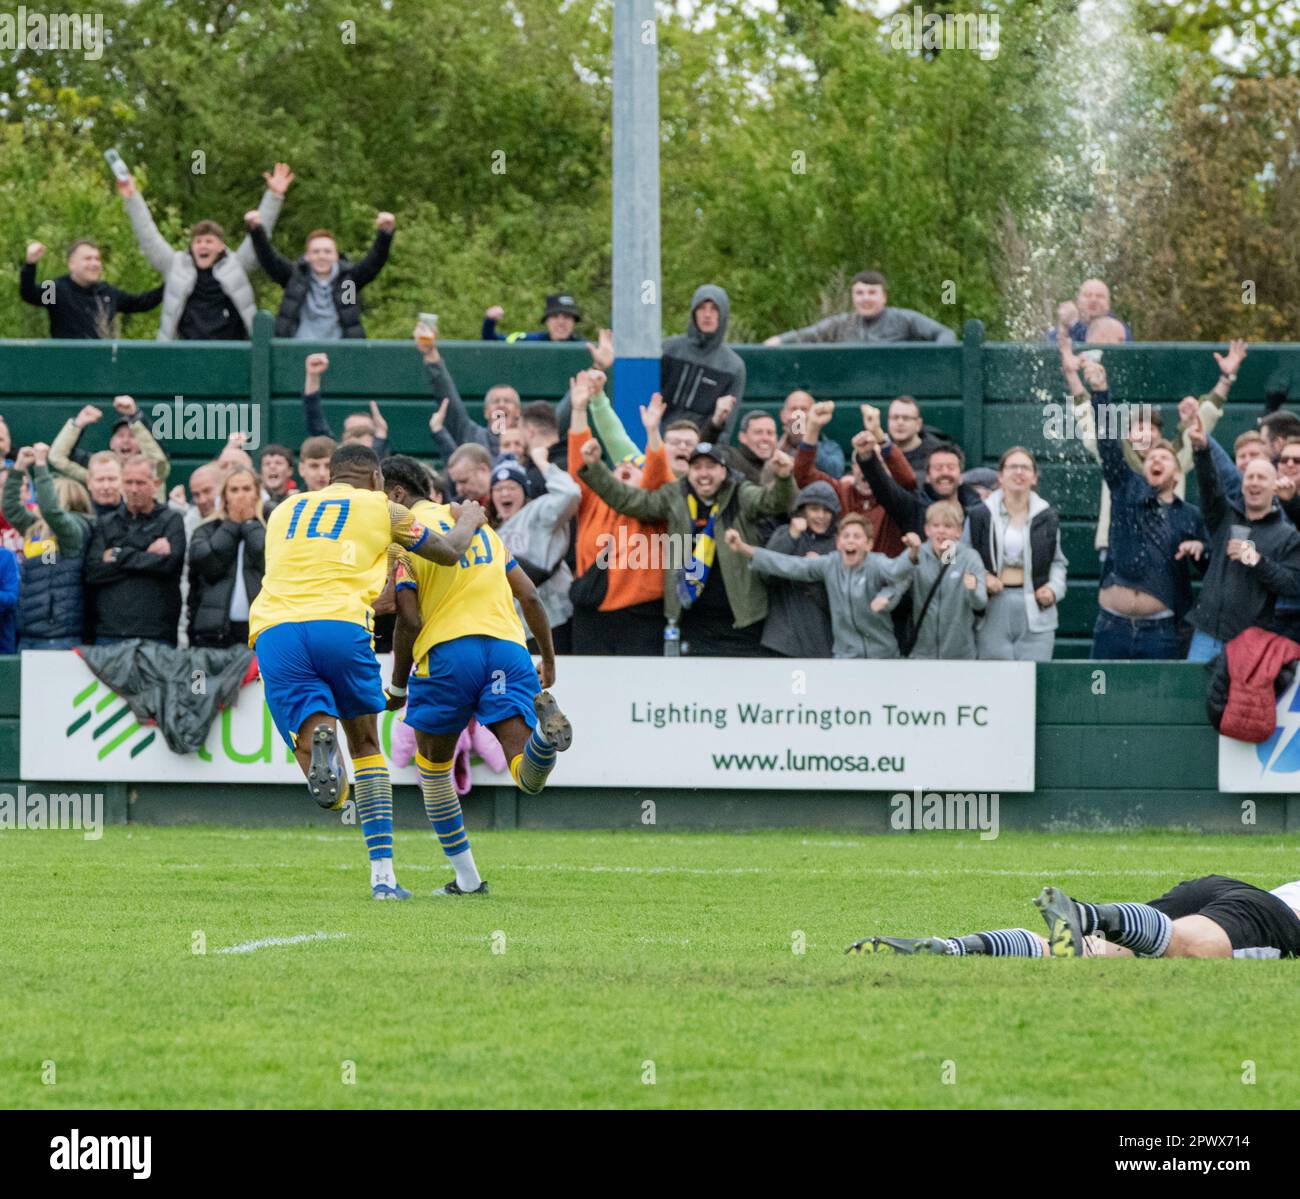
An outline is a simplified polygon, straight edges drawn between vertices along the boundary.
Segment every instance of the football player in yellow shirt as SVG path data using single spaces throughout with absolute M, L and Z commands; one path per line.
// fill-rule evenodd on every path
M 436 530 L 422 525 L 407 509 L 388 501 L 378 459 L 370 448 L 352 442 L 337 449 L 330 460 L 330 485 L 281 503 L 267 522 L 264 583 L 250 610 L 249 643 L 256 651 L 267 704 L 278 730 L 291 747 L 307 779 L 309 793 L 324 809 L 340 810 L 348 800 L 349 786 L 335 725 L 342 722 L 354 768 L 358 814 L 371 860 L 373 896 L 378 899 L 406 899 L 411 893 L 397 885 L 392 864 L 392 786 L 379 744 L 377 714 L 386 707 L 379 667 L 373 651 L 373 603 L 387 580 L 390 548 L 395 543 L 419 559 L 455 566 L 486 516 L 478 504 L 468 503 Z
M 451 896 L 489 892 L 474 862 L 452 776 L 455 744 L 471 717 L 492 730 L 504 749 L 516 786 L 530 794 L 541 792 L 560 752 L 571 745 L 573 729 L 548 690 L 555 678 L 555 658 L 550 625 L 533 584 L 490 526 L 479 527 L 467 550 L 454 567 L 401 557 L 396 572 L 397 621 L 389 709 L 407 706 L 405 721 L 416 733 L 418 767 L 426 813 L 457 877 L 434 894 Z M 417 460 L 396 455 L 383 461 L 387 494 L 432 529 L 451 529 L 452 509 L 429 501 L 428 475 Z M 542 665 L 535 671 L 516 607 L 517 599 L 539 648 Z

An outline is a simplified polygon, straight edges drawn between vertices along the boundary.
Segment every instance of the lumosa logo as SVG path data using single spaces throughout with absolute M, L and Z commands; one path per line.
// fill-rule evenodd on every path
M 107 738 L 97 751 L 97 757 L 101 761 L 137 734 L 142 734 L 129 748 L 130 757 L 135 758 L 156 740 L 156 730 L 144 728 L 132 718 L 130 707 L 113 692 L 95 680 L 75 696 L 72 703 L 74 711 L 80 710 L 66 729 L 66 737 L 70 739 L 87 725 L 91 725 L 91 738 L 98 743 L 101 737 Z M 120 706 L 104 715 L 115 703 Z
M 1261 765 L 1261 773 L 1293 773 L 1300 770 L 1300 721 L 1300 671 L 1296 679 L 1279 699 L 1276 708 L 1276 728 L 1268 739 L 1256 746 L 1256 753 Z
M 94 680 L 73 696 L 72 707 L 77 714 L 65 728 L 65 737 L 70 740 L 89 726 L 91 739 L 98 744 L 97 759 L 101 761 L 129 742 L 129 757 L 133 760 L 158 741 L 158 729 L 142 725 L 132 717 L 129 705 L 103 684 Z M 295 764 L 293 753 L 275 734 L 269 711 L 263 700 L 260 726 L 252 744 L 236 744 L 235 710 L 233 706 L 222 709 L 215 723 L 216 739 L 208 739 L 213 748 L 201 747 L 194 755 L 207 764 L 217 759 L 242 766 L 274 763 L 278 754 L 285 764 Z M 381 747 L 386 756 L 391 756 L 393 729 L 398 713 L 386 712 L 380 718 Z

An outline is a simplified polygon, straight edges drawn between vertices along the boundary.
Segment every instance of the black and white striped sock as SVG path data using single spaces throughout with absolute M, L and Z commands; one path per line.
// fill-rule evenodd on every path
M 1172 922 L 1168 916 L 1147 904 L 1137 903 L 1095 904 L 1096 927 L 1105 934 L 1107 940 L 1129 949 L 1139 956 L 1152 957 L 1162 956 L 1168 948 L 1172 935 Z
M 963 946 L 958 952 L 965 954 L 983 954 L 991 956 L 1003 956 L 1036 958 L 1044 956 L 1042 938 L 1024 928 L 1014 928 L 976 933 L 949 941 L 950 945 L 955 943 Z

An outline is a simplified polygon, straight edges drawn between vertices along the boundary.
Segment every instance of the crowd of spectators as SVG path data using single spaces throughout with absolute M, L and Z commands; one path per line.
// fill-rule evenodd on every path
M 930 424 L 913 396 L 858 408 L 862 427 L 842 445 L 828 434 L 840 405 L 793 389 L 777 413 L 744 404 L 745 363 L 726 342 L 731 303 L 724 288 L 706 283 L 693 293 L 683 334 L 663 341 L 659 393 L 641 411 L 640 429 L 625 429 L 604 388 L 615 355 L 611 331 L 581 337 L 582 308 L 571 293 L 546 295 L 539 330 L 502 333 L 503 308 L 485 310 L 483 340 L 586 342 L 593 360 L 560 398 L 526 404 L 507 383 L 487 389 L 480 423 L 471 414 L 439 349 L 436 322 L 422 318 L 414 333 L 431 397 L 427 444 L 392 447 L 379 406 L 348 414 L 336 436 L 322 409 L 328 355 L 305 354 L 301 446 L 264 445 L 255 464 L 239 436 L 169 492 L 169 460 L 130 396 L 115 397 L 107 448 L 91 453 L 80 442 L 104 414 L 90 404 L 43 443 L 12 450 L 2 421 L 0 447 L 6 460 L 0 563 L 0 652 L 139 638 L 174 644 L 229 646 L 246 639 L 248 610 L 262 583 L 266 515 L 294 492 L 327 486 L 332 452 L 351 440 L 402 457 L 395 473 L 424 470 L 423 489 L 438 503 L 472 498 L 484 504 L 506 547 L 537 586 L 561 652 L 578 654 L 1050 660 L 1068 576 L 1059 513 L 1039 490 L 1039 464 L 1029 447 L 1008 447 L 995 468 L 966 462 L 962 446 Z M 1181 401 L 1178 432 L 1166 436 L 1158 408 L 1114 402 L 1095 346 L 1130 340 L 1103 280 L 1087 279 L 1051 328 L 1080 439 L 1104 472 L 1095 542 L 1101 569 L 1093 657 L 1211 659 L 1246 626 L 1300 633 L 1300 419 L 1271 399 L 1258 429 L 1239 436 L 1230 455 L 1210 436 L 1247 350 L 1239 341 L 1215 357 L 1221 377 L 1210 393 Z M 160 236 L 133 179 L 118 185 L 142 252 L 163 279 L 153 291 L 130 295 L 105 282 L 98 247 L 83 239 L 70 248 L 67 274 L 43 284 L 35 277 L 46 247 L 32 242 L 19 276 L 22 298 L 48 308 L 52 337 L 112 337 L 118 316 L 163 304 L 160 339 L 247 338 L 255 306 L 250 275 L 259 265 L 283 290 L 275 335 L 316 341 L 364 337 L 360 293 L 388 261 L 396 221 L 381 211 L 370 251 L 353 265 L 327 229 L 312 230 L 296 263 L 281 256 L 271 240 L 293 173 L 278 163 L 235 251 L 215 221 L 198 221 L 186 248 L 174 249 Z M 865 270 L 851 280 L 852 310 L 769 338 L 766 344 L 956 342 L 954 332 L 921 312 L 890 306 L 884 276 Z M 1185 500 L 1186 478 L 1197 475 L 1200 509 Z

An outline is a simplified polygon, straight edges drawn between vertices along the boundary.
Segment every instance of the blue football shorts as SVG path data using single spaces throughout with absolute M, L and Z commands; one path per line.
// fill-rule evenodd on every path
M 278 731 L 290 746 L 294 745 L 303 721 L 314 713 L 323 712 L 344 720 L 383 711 L 386 705 L 379 666 L 372 647 L 371 634 L 360 625 L 345 621 L 313 620 L 274 625 L 257 636 L 255 650 L 264 686 L 264 697 Z
M 532 729 L 537 723 L 533 701 L 541 687 L 528 650 L 515 642 L 484 636 L 467 636 L 438 644 L 429 651 L 427 674 L 411 674 L 404 720 L 412 729 L 431 734 L 458 734 L 472 717 L 485 726 L 519 715 Z

